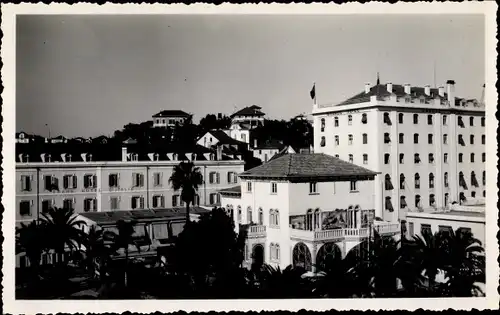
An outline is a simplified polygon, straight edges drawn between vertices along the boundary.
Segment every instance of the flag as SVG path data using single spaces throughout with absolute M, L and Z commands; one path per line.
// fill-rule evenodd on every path
M 314 100 L 316 96 L 315 93 L 315 84 L 314 84 L 310 92 L 310 96 L 312 100 L 313 99 Z

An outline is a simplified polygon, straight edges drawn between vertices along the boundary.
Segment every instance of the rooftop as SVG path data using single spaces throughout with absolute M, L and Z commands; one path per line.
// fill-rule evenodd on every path
M 164 110 L 152 116 L 153 117 L 188 117 L 191 115 L 181 110 Z
M 94 212 L 80 213 L 80 215 L 94 222 L 99 225 L 105 225 L 114 224 L 119 220 L 143 222 L 146 221 L 159 221 L 167 219 L 173 220 L 179 218 L 185 218 L 185 207 L 174 207 L 176 208 L 154 209 L 147 209 L 124 211 L 123 210 L 117 211 Z M 200 207 L 195 206 L 190 208 L 190 214 L 200 214 L 207 213 L 210 211 Z
M 221 144 L 244 145 L 246 146 L 247 144 L 245 143 L 232 138 L 223 131 L 221 130 L 212 130 L 208 132 L 215 137 Z
M 276 149 L 281 150 L 286 147 L 285 146 L 285 145 L 279 141 L 275 140 L 271 140 L 269 141 L 264 142 L 266 143 L 259 144 L 254 148 L 257 149 Z
M 265 116 L 265 114 L 261 111 L 261 107 L 255 105 L 251 105 L 253 106 L 246 107 L 236 112 L 230 116 L 232 118 L 236 116 Z
M 232 187 L 223 189 L 219 191 L 220 194 L 225 195 L 233 195 L 240 196 L 241 194 L 241 185 L 237 185 Z
M 239 175 L 242 178 L 278 178 L 292 181 L 309 180 L 323 181 L 328 180 L 348 180 L 354 177 L 358 179 L 373 179 L 377 173 L 370 170 L 329 155 L 323 154 L 313 154 L 315 153 L 299 154 L 285 154 L 262 165 L 251 169 Z

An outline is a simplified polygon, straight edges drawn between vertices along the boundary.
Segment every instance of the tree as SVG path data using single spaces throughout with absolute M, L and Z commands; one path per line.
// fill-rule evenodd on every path
M 203 214 L 198 222 L 192 222 L 184 227 L 184 229 L 179 235 L 175 243 L 173 259 L 174 267 L 178 273 L 186 275 L 191 279 L 194 290 L 198 297 L 211 294 L 222 296 L 237 293 L 233 288 L 241 286 L 240 278 L 235 277 L 241 265 L 243 249 L 242 241 L 238 237 L 234 230 L 234 222 L 221 208 L 215 208 L 209 213 Z
M 109 247 L 105 245 L 105 241 L 113 238 L 111 233 L 95 226 L 96 225 L 92 225 L 89 230 L 84 240 L 85 252 L 85 260 L 84 262 L 87 268 L 92 271 L 94 275 L 98 274 L 101 279 L 105 278 L 107 273 L 106 268 L 109 258 L 111 251 Z
M 220 130 L 229 129 L 231 124 L 231 118 L 225 115 L 224 116 L 220 114 L 217 116 L 213 114 L 208 114 L 200 120 L 199 125 L 200 129 L 204 132 L 206 132 L 210 130 Z
M 48 247 L 54 250 L 58 257 L 58 264 L 62 264 L 63 262 L 64 253 L 68 250 L 72 253 L 79 251 L 84 239 L 84 233 L 82 229 L 87 225 L 83 220 L 78 220 L 74 210 L 69 208 L 58 208 L 54 207 L 49 209 L 47 213 L 43 213 L 40 221 L 48 243 Z
M 135 241 L 134 235 L 136 222 L 134 221 L 129 221 L 119 220 L 116 224 L 117 229 L 117 233 L 110 234 L 113 243 L 112 248 L 116 251 L 123 249 L 125 256 L 124 281 L 124 286 L 127 287 L 127 272 L 129 256 L 129 245 L 133 245 L 136 246 L 137 250 L 140 251 L 140 247 Z
M 172 174 L 169 179 L 169 183 L 175 191 L 181 190 L 181 200 L 185 202 L 186 206 L 186 223 L 189 223 L 190 219 L 189 207 L 193 202 L 198 190 L 198 187 L 203 184 L 203 176 L 201 173 L 199 168 L 194 166 L 193 162 L 182 162 L 175 166 Z
M 355 292 L 353 285 L 352 270 L 354 266 L 349 259 L 343 259 L 339 256 L 335 256 L 331 259 L 327 260 L 323 266 L 317 266 L 318 270 L 318 276 L 314 281 L 314 294 L 321 297 L 336 298 L 348 298 L 353 296 Z
M 307 280 L 303 279 L 302 275 L 306 272 L 305 269 L 290 265 L 283 270 L 278 267 L 273 267 L 269 265 L 264 265 L 263 270 L 259 272 L 258 277 L 260 281 L 261 294 L 266 298 L 301 298 L 310 297 L 311 292 Z
M 43 252 L 46 247 L 45 242 L 43 235 L 42 227 L 37 224 L 36 221 L 32 221 L 27 225 L 21 222 L 21 227 L 16 228 L 16 254 L 24 253 L 29 260 L 30 266 L 34 276 L 38 276 L 39 268 L 40 264 L 41 256 Z

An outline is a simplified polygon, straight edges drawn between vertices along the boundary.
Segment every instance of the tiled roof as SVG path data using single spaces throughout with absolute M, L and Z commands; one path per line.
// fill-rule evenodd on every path
M 225 195 L 241 195 L 241 185 L 237 185 L 232 187 L 223 189 L 219 191 L 220 194 Z
M 242 178 L 279 178 L 291 180 L 310 179 L 323 180 L 335 178 L 341 178 L 364 177 L 373 178 L 377 173 L 370 170 L 326 154 L 286 154 L 268 162 L 262 165 L 246 171 L 239 176 Z
M 264 116 L 265 114 L 261 111 L 261 107 L 255 105 L 251 105 L 253 106 L 246 107 L 238 111 L 230 116 L 232 118 L 236 116 Z
M 164 110 L 152 116 L 153 117 L 188 117 L 191 115 L 181 110 Z
M 29 155 L 29 162 L 42 162 L 41 155 L 44 154 L 50 154 L 52 162 L 62 162 L 61 154 L 71 154 L 71 161 L 76 162 L 82 162 L 83 160 L 81 156 L 84 152 L 92 155 L 92 161 L 117 161 L 121 160 L 121 146 L 116 144 L 93 144 L 74 142 L 70 142 L 68 143 L 61 143 L 57 144 L 47 143 L 28 143 L 26 144 L 16 143 L 16 162 L 20 162 L 19 155 L 24 154 Z
M 387 84 L 379 84 L 371 87 L 369 93 L 361 92 L 350 98 L 336 105 L 338 106 L 358 103 L 369 102 L 371 96 L 383 97 L 387 97 L 391 95 L 387 90 Z M 430 88 L 430 95 L 433 95 L 433 97 L 425 95 L 425 87 L 411 87 L 410 94 L 406 94 L 404 90 L 404 85 L 394 84 L 392 86 L 392 93 L 399 97 L 410 96 L 414 98 L 424 97 L 429 99 L 439 97 L 439 90 L 435 88 Z M 444 93 L 444 99 L 447 98 L 447 93 Z
M 242 142 L 232 138 L 223 131 L 221 130 L 212 130 L 208 132 L 213 135 L 219 142 L 219 143 L 224 144 L 244 145 L 246 145 L 246 143 Z
M 81 215 L 99 225 L 104 224 L 104 225 L 116 223 L 119 220 L 134 220 L 138 222 L 145 221 L 154 221 L 178 218 L 185 218 L 185 207 L 173 207 L 175 208 L 153 209 L 147 209 L 124 211 L 125 210 L 113 211 L 78 213 Z M 190 208 L 190 214 L 200 214 L 207 213 L 210 211 L 200 207 L 195 206 Z

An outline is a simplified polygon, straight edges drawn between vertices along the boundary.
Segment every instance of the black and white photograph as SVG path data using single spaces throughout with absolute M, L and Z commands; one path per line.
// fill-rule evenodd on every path
M 383 299 L 396 303 L 412 297 L 414 308 L 433 308 L 426 301 L 450 298 L 442 308 L 458 308 L 453 302 L 469 298 L 464 307 L 498 307 L 498 255 L 496 202 L 496 79 L 489 42 L 494 40 L 488 10 L 496 11 L 495 3 L 478 3 L 474 12 L 392 14 L 279 13 L 231 14 L 223 11 L 171 13 L 134 13 L 133 7 L 117 15 L 101 7 L 98 13 L 80 13 L 68 7 L 58 13 L 15 13 L 16 6 L 9 7 L 11 56 L 13 73 L 5 79 L 13 98 L 3 97 L 3 138 L 14 152 L 3 154 L 4 184 L 4 235 L 8 234 L 11 246 L 3 245 L 3 257 L 14 265 L 6 272 L 12 280 L 11 299 L 36 308 L 37 301 L 78 300 L 79 311 L 89 312 L 82 300 L 129 300 L 136 300 L 175 300 L 182 305 L 207 300 L 233 303 L 230 310 L 255 300 L 281 301 L 282 309 L 302 299 L 300 310 L 320 301 L 329 302 L 328 310 L 343 301 L 349 310 L 366 302 L 384 310 Z

